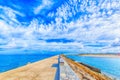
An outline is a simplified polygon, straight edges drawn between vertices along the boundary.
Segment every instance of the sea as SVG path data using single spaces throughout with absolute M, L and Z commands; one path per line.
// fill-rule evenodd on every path
M 26 65 L 26 64 L 35 62 L 41 60 L 46 59 L 46 58 L 54 56 L 55 55 L 43 54 L 12 54 L 6 55 L 0 54 L 0 72 L 4 72 L 12 69 L 18 68 L 18 67 Z
M 76 61 L 77 62 L 81 62 L 88 65 L 92 66 L 101 70 L 101 72 L 113 77 L 119 79 L 120 80 L 120 58 L 116 58 L 106 57 L 93 57 L 83 56 L 71 55 L 67 55 L 67 57 Z
M 60 54 L 60 52 L 51 51 L 47 51 L 33 50 L 14 50 L 16 49 L 12 50 L 13 49 L 9 50 L 4 50 L 2 51 L 1 49 L 0 54 L 0 73 L 5 72 L 9 70 L 10 70 L 23 66 L 29 64 L 27 63 L 32 63 L 38 61 L 48 58 L 49 58 L 58 54 Z

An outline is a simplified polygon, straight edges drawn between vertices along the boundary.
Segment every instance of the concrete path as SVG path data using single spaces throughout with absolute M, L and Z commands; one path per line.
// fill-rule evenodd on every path
M 60 80 L 80 80 L 78 76 L 76 74 L 67 63 L 63 58 L 61 58 L 63 62 L 63 64 L 60 64 Z
M 0 74 L 0 80 L 55 80 L 57 70 L 58 66 L 58 56 L 56 56 L 43 60 L 39 61 L 39 62 L 28 64 L 27 65 L 13 70 L 6 72 Z

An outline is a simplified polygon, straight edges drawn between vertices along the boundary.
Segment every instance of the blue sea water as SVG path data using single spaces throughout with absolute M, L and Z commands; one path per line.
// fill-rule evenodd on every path
M 48 51 L 50 50 L 46 50 L 34 49 L 27 49 L 29 50 L 25 49 L 17 49 L 19 48 L 15 49 L 1 49 L 0 47 L 0 73 L 3 72 L 17 68 L 25 65 L 29 63 L 30 62 L 31 63 L 42 60 L 46 58 L 48 58 L 62 53 L 71 54 L 67 51 L 65 51 L 61 50 L 63 51 L 55 50 L 57 51 L 52 50 Z
M 17 68 L 21 66 L 23 66 L 29 63 L 29 62 L 32 63 L 46 58 L 54 56 L 56 54 L 0 54 L 0 72 L 4 72 L 9 70 Z
M 114 58 L 100 57 L 87 57 L 83 56 L 85 57 L 81 56 L 70 56 L 68 55 L 67 57 L 72 59 L 78 62 L 82 62 L 86 64 L 90 65 L 99 69 L 103 72 L 113 75 L 119 78 L 120 78 L 120 58 Z

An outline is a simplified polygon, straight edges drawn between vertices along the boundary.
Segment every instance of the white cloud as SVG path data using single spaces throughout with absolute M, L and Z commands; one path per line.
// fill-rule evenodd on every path
M 8 22 L 10 23 L 8 24 L 13 24 L 18 23 L 19 25 L 19 22 L 16 18 L 16 14 L 22 16 L 22 17 L 25 16 L 25 15 L 21 13 L 18 11 L 17 11 L 5 6 L 0 6 L 1 11 L 0 16 L 1 18 Z
M 119 43 L 120 33 L 120 12 L 118 11 L 120 8 L 119 4 L 116 4 L 120 2 L 116 1 L 109 2 L 106 0 L 102 2 L 102 1 L 98 3 L 98 7 L 96 4 L 96 2 L 92 1 L 91 2 L 87 1 L 91 4 L 88 6 L 87 7 L 87 2 L 83 1 L 83 3 L 81 4 L 74 0 L 70 0 L 70 3 L 68 4 L 66 3 L 60 6 L 57 10 L 57 12 L 52 12 L 48 15 L 55 18 L 55 22 L 51 22 L 50 24 L 39 24 L 39 21 L 35 19 L 32 22 L 31 20 L 31 24 L 28 26 L 19 25 L 16 27 L 9 25 L 2 20 L 0 20 L 0 31 L 1 35 L 5 36 L 10 39 L 6 42 L 8 44 L 1 47 L 7 48 L 14 47 L 22 46 L 20 47 L 27 48 L 31 47 L 33 48 L 37 47 L 41 49 L 57 50 L 61 49 L 59 50 L 65 49 L 63 50 L 75 49 L 83 51 L 87 51 L 85 50 L 88 49 L 88 52 L 92 52 L 96 51 L 100 52 L 106 52 L 109 50 L 118 52 L 119 47 L 115 48 L 114 48 L 112 44 L 117 43 Z M 43 0 L 41 5 L 37 7 L 34 11 L 35 14 L 38 14 L 42 9 L 46 8 L 50 8 L 53 3 L 52 1 L 44 0 Z M 98 41 L 99 42 L 104 42 L 108 44 L 107 47 L 97 48 L 89 47 L 84 45 L 84 42 L 89 42 L 93 43 Z M 52 43 L 48 43 L 44 40 L 49 39 L 59 39 L 60 37 L 60 39 L 65 38 L 69 40 L 74 40 L 73 42 L 67 43 L 55 43 L 57 42 Z M 16 14 L 20 14 L 16 12 L 9 10 L 10 11 L 8 15 L 11 19 L 15 21 L 16 19 L 15 13 Z M 75 19 L 74 19 L 77 14 L 82 14 Z M 17 34 L 19 35 L 14 36 L 12 35 Z M 103 11 L 99 11 L 102 9 L 103 9 Z M 1 38 L 0 43 L 2 40 Z
M 36 14 L 40 13 L 40 11 L 44 9 L 48 9 L 51 8 L 51 7 L 53 4 L 52 0 L 42 0 L 42 2 L 36 9 L 35 7 L 34 13 Z

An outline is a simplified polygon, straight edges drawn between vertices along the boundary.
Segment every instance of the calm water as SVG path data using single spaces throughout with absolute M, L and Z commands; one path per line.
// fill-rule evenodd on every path
M 8 54 L 10 55 L 6 54 L 8 55 L 0 54 L 0 72 L 4 72 L 18 67 L 25 65 L 30 62 L 33 62 L 41 60 L 55 55 L 52 54 L 51 55 L 49 54 Z
M 56 51 L 52 50 L 48 51 L 50 50 L 45 50 L 33 49 L 29 50 L 31 49 L 25 50 L 27 49 L 1 49 L 0 47 L 0 72 L 4 72 L 9 70 L 17 68 L 21 66 L 23 66 L 29 63 L 30 62 L 34 62 L 47 58 L 57 55 L 61 53 L 65 53 L 68 54 L 68 51 L 57 51 L 59 50 Z
M 86 64 L 93 66 L 102 70 L 102 71 L 112 75 L 116 76 L 120 78 L 120 58 L 111 58 L 97 57 L 90 57 L 76 56 L 66 56 L 76 61 L 85 63 Z

